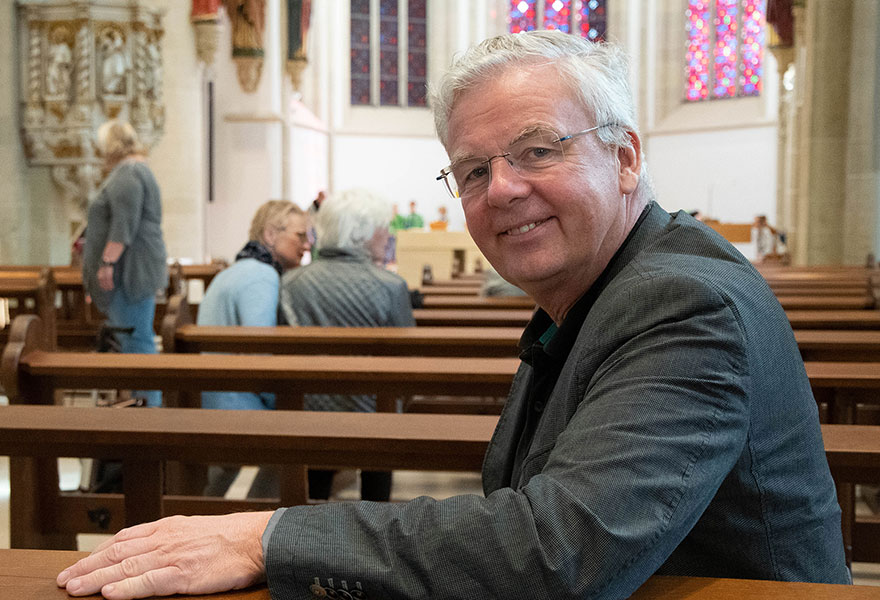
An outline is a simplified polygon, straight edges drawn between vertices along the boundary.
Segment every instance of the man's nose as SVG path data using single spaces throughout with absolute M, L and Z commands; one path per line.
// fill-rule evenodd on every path
M 489 158 L 490 178 L 487 193 L 487 200 L 490 205 L 498 207 L 505 206 L 515 199 L 527 195 L 529 188 L 528 183 L 514 167 L 508 153 Z M 500 158 L 504 160 L 494 160 Z

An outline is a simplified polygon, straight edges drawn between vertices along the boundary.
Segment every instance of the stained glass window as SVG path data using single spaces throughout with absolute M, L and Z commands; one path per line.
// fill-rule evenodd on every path
M 427 8 L 428 0 L 350 0 L 351 41 L 351 105 L 408 106 L 426 107 L 427 103 Z
M 571 15 L 571 0 L 564 1 L 562 0 L 553 0 L 550 2 L 545 3 L 543 25 L 543 29 L 554 30 L 558 30 L 565 33 L 570 33 Z
M 369 0 L 352 0 L 350 17 L 351 27 L 350 45 L 351 59 L 351 105 L 365 105 L 370 103 L 370 87 L 371 83 L 370 60 L 370 27 Z
M 412 106 L 427 106 L 427 0 L 408 0 L 408 50 L 407 105 Z
M 606 8 L 606 0 L 510 0 L 510 7 L 508 13 L 508 29 L 511 34 L 538 29 L 557 30 L 567 33 L 575 32 L 585 38 L 595 41 L 604 39 L 607 21 Z
M 536 29 L 536 0 L 511 0 L 511 6 L 509 14 L 509 33 L 517 33 L 525 31 L 531 31 Z
M 380 105 L 399 105 L 398 77 L 398 0 L 380 0 L 380 95 Z
M 605 1 L 593 0 L 584 0 L 578 13 L 579 21 L 579 31 L 581 36 L 594 41 L 604 40 L 606 33 L 607 22 L 606 5 Z
M 765 22 L 764 0 L 689 0 L 686 12 L 687 47 L 686 56 L 686 99 L 690 101 L 760 95 L 761 86 L 764 20 Z

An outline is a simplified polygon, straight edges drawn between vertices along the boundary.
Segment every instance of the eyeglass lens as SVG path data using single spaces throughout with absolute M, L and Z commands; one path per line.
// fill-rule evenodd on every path
M 481 194 L 488 188 L 491 178 L 491 164 L 497 157 L 507 161 L 509 166 L 521 174 L 529 174 L 536 173 L 564 160 L 563 145 L 556 133 L 548 130 L 537 130 L 520 138 L 510 145 L 504 153 L 491 157 L 485 156 L 475 157 L 457 162 L 451 166 L 451 173 L 444 178 L 452 197 L 466 197 Z

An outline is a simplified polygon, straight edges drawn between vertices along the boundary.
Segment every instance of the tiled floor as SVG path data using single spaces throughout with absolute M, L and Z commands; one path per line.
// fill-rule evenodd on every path
M 475 473 L 430 473 L 406 471 L 395 471 L 392 499 L 402 501 L 421 495 L 428 495 L 438 498 L 464 493 L 481 494 L 481 487 L 479 475 Z M 0 457 L 0 548 L 9 548 L 9 484 L 8 461 L 7 457 Z M 856 563 L 853 567 L 853 574 L 856 584 L 880 586 L 880 564 Z M 76 459 L 62 459 L 60 465 L 61 488 L 72 489 L 78 486 L 80 478 L 80 462 Z M 338 489 L 335 493 L 336 498 L 342 500 L 353 500 L 358 498 L 357 482 L 353 473 L 343 473 L 340 478 Z M 245 467 L 226 496 L 239 498 L 244 497 L 256 470 L 252 467 Z M 78 539 L 80 550 L 90 550 L 106 537 L 98 535 L 79 535 Z M 0 395 L 0 404 L 5 403 L 5 399 Z M 864 506 L 860 506 L 860 510 L 869 510 Z

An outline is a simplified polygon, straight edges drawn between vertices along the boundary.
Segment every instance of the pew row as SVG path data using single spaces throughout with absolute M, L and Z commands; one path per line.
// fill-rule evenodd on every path
M 479 471 L 497 416 L 436 415 L 286 411 L 239 411 L 176 409 L 119 409 L 13 405 L 0 408 L 0 455 L 19 457 L 11 461 L 11 540 L 13 547 L 69 547 L 72 534 L 87 532 L 113 532 L 126 526 L 174 514 L 220 514 L 236 510 L 264 510 L 280 506 L 309 503 L 305 467 L 345 468 Z M 170 460 L 201 463 L 212 462 L 290 465 L 281 477 L 281 498 L 230 501 L 218 498 L 163 495 L 163 463 Z M 92 494 L 77 492 L 58 492 L 57 470 L 51 467 L 55 456 L 115 459 L 123 461 L 124 494 Z M 91 520 L 88 515 L 101 511 L 103 520 Z
M 762 600 L 769 598 L 785 600 L 876 600 L 877 587 L 820 584 L 792 582 L 692 577 L 660 576 L 654 575 L 631 596 L 631 600 Z M 57 573 L 89 554 L 85 552 L 40 550 L 0 549 L 0 588 L 3 592 L 3 600 L 17 599 L 69 600 L 67 593 L 55 585 Z M 186 596 L 191 600 L 272 600 L 267 585 L 261 584 L 242 590 L 204 595 Z
M 19 457 L 13 486 L 12 541 L 14 547 L 48 547 L 65 539 L 58 536 L 96 529 L 83 513 L 103 505 L 112 515 L 103 528 L 104 532 L 171 514 L 195 514 L 214 511 L 219 503 L 227 510 L 308 503 L 305 465 L 378 469 L 479 470 L 498 417 L 493 416 L 356 413 L 271 412 L 176 409 L 123 410 L 14 405 L 0 408 L 0 454 Z M 166 460 L 253 462 L 287 465 L 279 499 L 241 501 L 235 504 L 216 499 L 163 496 L 163 464 Z M 826 455 L 836 483 L 880 480 L 880 428 L 870 426 L 822 425 Z M 123 460 L 125 486 L 123 495 L 92 495 L 75 492 L 57 493 L 57 471 L 38 468 L 58 456 L 82 456 Z M 855 526 L 854 560 L 880 560 L 871 542 L 879 531 L 876 521 Z

